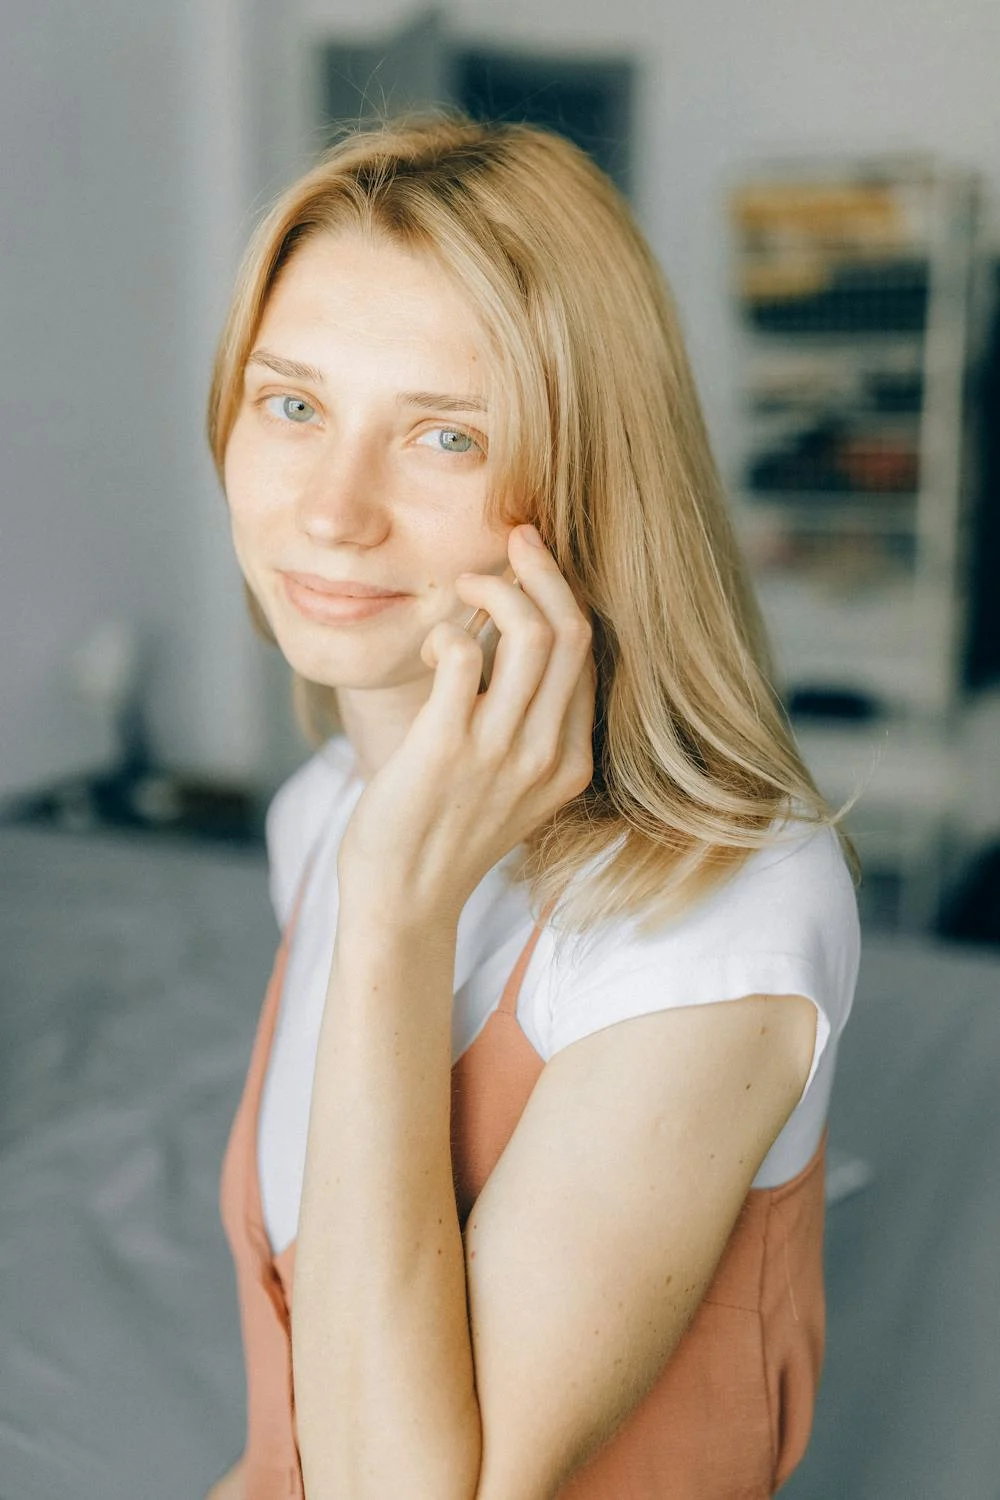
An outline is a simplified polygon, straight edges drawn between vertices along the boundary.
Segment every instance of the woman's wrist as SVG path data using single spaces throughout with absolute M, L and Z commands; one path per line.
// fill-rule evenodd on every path
M 453 941 L 464 902 L 458 894 L 423 887 L 417 878 L 408 879 L 384 867 L 377 869 L 361 856 L 353 855 L 342 847 L 338 865 L 339 910 L 337 932 L 362 930 L 368 938 L 399 939 L 408 943 L 419 937 L 422 941 Z
M 349 993 L 362 992 L 369 993 L 373 984 L 381 990 L 381 976 L 388 970 L 400 968 L 411 974 L 413 982 L 420 987 L 427 971 L 443 974 L 448 969 L 453 975 L 457 940 L 457 918 L 441 911 L 421 912 L 404 903 L 382 902 L 374 897 L 370 900 L 356 898 L 340 904 L 330 975 L 330 984 L 337 980 Z

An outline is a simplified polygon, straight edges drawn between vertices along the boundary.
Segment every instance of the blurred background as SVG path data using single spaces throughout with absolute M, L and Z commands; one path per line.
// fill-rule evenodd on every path
M 774 636 L 782 684 L 811 765 L 833 799 L 866 789 L 851 824 L 868 869 L 863 895 L 868 922 L 995 941 L 1000 817 L 1000 605 L 994 585 L 1000 553 L 997 106 L 992 78 L 1000 25 L 988 0 L 914 10 L 888 0 L 850 12 L 813 3 L 709 4 L 695 14 L 632 2 L 615 15 L 585 0 L 497 9 L 468 0 L 437 11 L 305 0 L 280 9 L 241 0 L 122 9 L 107 0 L 85 12 L 54 5 L 11 14 L 5 48 L 4 379 L 3 651 L 0 655 L 0 809 L 77 827 L 111 822 L 259 840 L 262 804 L 305 751 L 289 711 L 285 664 L 251 635 L 202 426 L 209 367 L 240 251 L 264 207 L 328 142 L 339 125 L 377 111 L 452 100 L 481 115 L 526 118 L 562 130 L 594 154 L 629 196 L 675 290 L 714 443 Z
M 866 954 L 831 1123 L 830 1352 L 813 1448 L 787 1494 L 820 1497 L 1000 1496 L 995 1410 L 1000 1374 L 1000 1217 L 993 1164 L 1000 1141 L 1000 591 L 1000 8 L 991 0 L 913 6 L 900 0 L 705 0 L 699 5 L 459 0 L 431 11 L 384 0 L 147 0 L 97 0 L 85 6 L 5 6 L 0 68 L 0 316 L 6 356 L 0 369 L 0 926 L 6 959 L 1 1007 L 0 1195 L 16 1209 L 0 1257 L 24 1289 L 0 1363 L 0 1498 L 194 1493 L 235 1457 L 242 1431 L 235 1299 L 212 1195 L 275 940 L 263 875 L 263 818 L 272 792 L 311 753 L 292 720 L 288 667 L 252 634 L 203 427 L 211 361 L 241 251 L 269 201 L 348 123 L 380 111 L 453 101 L 479 116 L 532 120 L 565 133 L 593 154 L 628 196 L 670 280 L 715 448 L 774 642 L 781 688 L 809 763 L 831 799 L 863 793 L 848 822 L 862 857 Z M 90 1288 L 91 1323 L 50 1296 L 67 1274 Z M 107 1384 L 76 1381 L 94 1345 L 106 1349 Z

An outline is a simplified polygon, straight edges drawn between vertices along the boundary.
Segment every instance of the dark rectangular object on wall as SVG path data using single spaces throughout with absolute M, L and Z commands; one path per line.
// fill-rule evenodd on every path
M 469 46 L 449 37 L 445 17 L 438 11 L 428 11 L 379 41 L 360 44 L 323 40 L 316 49 L 317 91 L 322 128 L 332 140 L 346 126 L 373 122 L 397 113 L 453 105 L 462 108 L 475 119 L 531 123 L 564 135 L 589 154 L 627 197 L 631 191 L 635 64 L 627 58 L 588 57 L 568 59 L 560 55 Z
M 628 61 L 595 58 L 566 60 L 532 54 L 486 50 L 473 50 L 455 53 L 452 88 L 456 101 L 476 118 L 531 123 L 564 135 L 588 153 L 627 197 L 631 188 L 630 144 L 632 136 L 633 88 L 634 66 Z

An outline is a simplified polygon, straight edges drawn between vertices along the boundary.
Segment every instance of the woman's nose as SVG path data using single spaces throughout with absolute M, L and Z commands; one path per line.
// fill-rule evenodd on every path
M 385 481 L 377 456 L 365 441 L 339 437 L 335 447 L 322 453 L 306 478 L 297 498 L 297 521 L 302 530 L 315 541 L 328 543 L 349 540 L 363 542 L 378 540 L 384 530 L 386 510 Z

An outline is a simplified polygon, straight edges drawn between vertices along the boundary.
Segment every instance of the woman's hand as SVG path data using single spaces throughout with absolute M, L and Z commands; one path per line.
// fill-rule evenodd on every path
M 341 903 L 357 892 L 374 894 L 382 914 L 405 916 L 406 922 L 444 915 L 457 920 L 468 897 L 491 868 L 559 808 L 586 788 L 593 776 L 592 739 L 597 674 L 591 650 L 592 629 L 548 549 L 527 539 L 535 529 L 522 526 L 511 532 L 507 552 L 521 588 L 493 575 L 462 574 L 454 586 L 464 602 L 487 608 L 501 635 L 489 690 L 478 694 L 483 662 L 480 646 L 459 626 L 440 621 L 427 635 L 420 656 L 435 672 L 432 690 L 400 746 L 366 786 L 344 833 L 339 856 Z

